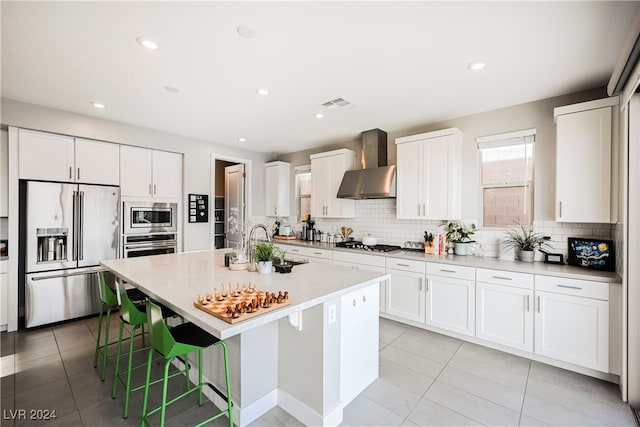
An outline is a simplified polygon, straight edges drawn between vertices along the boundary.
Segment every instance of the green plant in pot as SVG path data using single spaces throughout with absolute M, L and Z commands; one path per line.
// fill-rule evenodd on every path
M 512 248 L 516 251 L 519 260 L 527 262 L 533 262 L 535 257 L 535 251 L 542 248 L 547 249 L 552 249 L 552 247 L 546 240 L 543 235 L 534 232 L 533 227 L 529 226 L 519 225 L 519 228 L 509 229 L 506 233 L 506 238 L 502 241 L 501 246 L 508 248 Z
M 468 255 L 468 247 L 470 243 L 475 242 L 470 238 L 477 231 L 476 225 L 472 223 L 468 224 L 462 221 L 451 221 L 445 225 L 444 230 L 446 234 L 448 242 L 453 243 L 455 252 L 458 255 Z
M 272 262 L 274 257 L 274 248 L 273 244 L 265 242 L 260 242 L 254 247 L 253 252 L 253 257 L 258 263 L 258 271 L 263 274 L 271 273 L 272 266 Z

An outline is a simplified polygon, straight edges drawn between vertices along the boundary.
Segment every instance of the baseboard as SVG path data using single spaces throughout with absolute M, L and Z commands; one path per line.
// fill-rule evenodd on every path
M 339 405 L 324 416 L 318 413 L 283 390 L 278 390 L 278 404 L 280 407 L 305 425 L 310 426 L 336 426 L 342 423 L 343 419 L 343 406 Z

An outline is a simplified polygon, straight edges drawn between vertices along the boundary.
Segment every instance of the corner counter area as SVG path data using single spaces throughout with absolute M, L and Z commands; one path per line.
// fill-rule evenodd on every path
M 136 287 L 209 333 L 225 341 L 229 347 L 234 418 L 239 426 L 245 426 L 278 405 L 307 425 L 336 425 L 341 423 L 343 408 L 378 377 L 378 306 L 379 284 L 389 279 L 387 274 L 336 266 L 329 268 L 320 263 L 309 263 L 295 266 L 290 274 L 263 274 L 245 271 L 232 271 L 224 266 L 224 250 L 216 250 L 103 261 L 102 265 L 123 281 Z M 194 302 L 200 294 L 212 293 L 223 284 L 234 288 L 251 283 L 258 289 L 273 292 L 288 291 L 291 305 L 232 324 L 217 318 L 195 307 Z M 224 391 L 224 365 L 216 350 L 206 350 L 204 357 L 203 375 L 212 383 Z M 208 397 L 221 407 L 225 405 L 212 390 L 207 390 Z

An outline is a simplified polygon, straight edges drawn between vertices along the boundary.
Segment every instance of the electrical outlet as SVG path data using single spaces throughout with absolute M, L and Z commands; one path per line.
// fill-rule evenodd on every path
M 328 323 L 331 324 L 335 322 L 336 320 L 336 305 L 334 304 L 335 305 L 330 305 L 328 311 Z

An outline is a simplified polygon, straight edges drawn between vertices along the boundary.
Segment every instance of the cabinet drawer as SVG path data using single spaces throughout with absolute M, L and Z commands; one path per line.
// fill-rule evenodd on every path
M 307 248 L 303 247 L 294 246 L 288 245 L 280 245 L 280 246 L 284 251 L 285 249 L 287 255 L 306 256 L 307 256 Z
M 312 257 L 325 259 L 330 260 L 332 259 L 332 250 L 313 248 L 308 248 L 307 255 L 308 257 Z
M 454 277 L 462 279 L 471 280 L 475 280 L 475 268 L 471 267 L 462 266 L 449 264 L 433 263 L 429 262 L 427 265 L 426 271 L 428 275 L 440 276 L 447 277 Z
M 385 257 L 376 255 L 362 254 L 350 252 L 336 251 L 336 256 L 335 258 L 347 263 L 366 265 L 370 266 L 385 267 Z
M 425 261 L 410 260 L 397 258 L 386 258 L 386 269 L 392 269 L 420 273 L 425 274 Z
M 479 268 L 476 271 L 476 281 L 479 282 L 489 283 L 512 286 L 527 289 L 533 289 L 534 282 L 534 278 L 532 274 L 521 273 L 498 270 L 494 270 Z
M 544 291 L 567 295 L 571 295 L 608 301 L 609 299 L 609 284 L 605 282 L 599 282 L 548 276 L 535 275 L 535 287 L 536 291 Z

